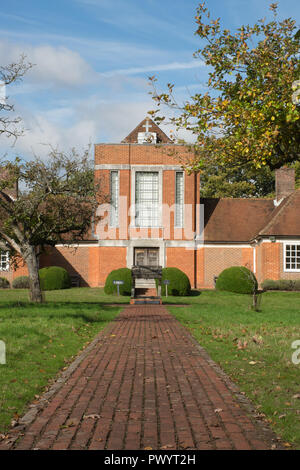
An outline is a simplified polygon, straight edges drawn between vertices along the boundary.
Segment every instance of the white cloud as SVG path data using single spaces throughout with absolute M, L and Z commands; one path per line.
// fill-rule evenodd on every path
M 148 72 L 161 71 L 177 70 L 184 69 L 199 68 L 197 67 L 205 66 L 205 64 L 201 59 L 196 61 L 182 62 L 174 62 L 166 64 L 154 65 L 150 65 L 142 67 L 135 67 L 126 69 L 122 69 L 114 70 L 106 72 L 100 74 L 100 76 L 106 77 L 110 77 L 116 75 L 129 75 Z
M 90 82 L 97 77 L 95 73 L 86 61 L 77 53 L 65 47 L 59 46 L 55 47 L 48 45 L 42 45 L 38 46 L 15 44 L 0 40 L 0 64 L 7 64 L 18 59 L 21 54 L 25 54 L 29 62 L 35 64 L 27 76 L 36 82 L 41 83 L 41 82 L 58 86 L 79 86 Z

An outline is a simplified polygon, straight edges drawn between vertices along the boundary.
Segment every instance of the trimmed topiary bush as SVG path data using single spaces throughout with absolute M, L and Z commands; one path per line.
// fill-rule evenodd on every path
M 66 289 L 71 287 L 71 282 L 70 277 L 68 273 L 64 268 L 55 266 L 46 267 L 39 270 L 39 275 L 41 288 L 43 291 L 48 290 L 55 290 Z
M 15 289 L 28 289 L 30 288 L 29 277 L 27 276 L 20 276 L 16 278 L 15 278 L 12 283 L 12 287 Z
M 109 295 L 117 294 L 117 286 L 112 282 L 115 280 L 120 280 L 124 282 L 124 284 L 119 286 L 119 290 L 120 294 L 126 296 L 131 295 L 132 279 L 131 274 L 131 270 L 128 268 L 119 268 L 119 269 L 111 271 L 111 273 L 107 276 L 104 289 L 104 292 Z
M 2 277 L 0 277 L 0 289 L 5 289 L 10 288 L 10 284 L 8 280 L 6 278 Z
M 257 290 L 258 284 L 255 275 L 247 268 L 243 266 L 233 266 L 222 271 L 218 278 L 216 282 L 216 289 L 223 291 L 226 291 L 243 294 L 253 294 L 253 292 Z
M 168 295 L 179 296 L 189 296 L 191 292 L 191 287 L 189 279 L 185 273 L 179 269 L 174 267 L 167 268 L 162 268 L 162 296 L 166 295 L 166 287 L 163 281 L 168 280 L 171 282 L 168 286 Z

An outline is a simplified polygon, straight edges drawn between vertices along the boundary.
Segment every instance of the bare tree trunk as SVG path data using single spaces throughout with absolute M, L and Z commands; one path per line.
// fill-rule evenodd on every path
M 43 302 L 43 298 L 41 289 L 40 285 L 39 276 L 38 262 L 36 252 L 34 246 L 28 246 L 28 254 L 26 260 L 27 265 L 29 274 L 30 286 L 30 298 L 32 302 L 41 303 Z
M 258 307 L 258 299 L 257 292 L 258 291 L 254 290 L 253 295 L 253 301 L 252 306 L 253 310 L 257 311 Z

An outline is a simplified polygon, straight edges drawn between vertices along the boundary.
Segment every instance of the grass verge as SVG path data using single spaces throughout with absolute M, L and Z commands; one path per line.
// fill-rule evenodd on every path
M 300 293 L 288 292 L 268 292 L 263 295 L 259 313 L 249 309 L 250 303 L 250 296 L 212 291 L 203 291 L 200 295 L 187 298 L 170 297 L 164 300 L 169 304 L 168 309 L 183 325 L 189 329 L 197 341 L 207 350 L 210 355 L 225 371 L 255 405 L 260 415 L 267 420 L 275 432 L 286 442 L 286 446 L 300 449 L 300 364 L 292 363 L 292 354 L 296 352 L 291 346 L 293 341 L 300 340 Z M 172 303 L 190 304 L 179 308 L 172 307 Z
M 39 305 L 28 302 L 28 293 L 24 290 L 0 290 L 0 339 L 6 343 L 6 365 L 0 365 L 0 432 L 4 433 L 10 426 L 12 419 L 16 419 L 24 413 L 28 404 L 37 399 L 49 382 L 62 368 L 66 367 L 79 352 L 118 314 L 122 307 L 106 305 L 110 303 L 128 302 L 128 298 L 103 295 L 103 289 L 74 288 L 66 290 L 46 292 L 46 303 Z

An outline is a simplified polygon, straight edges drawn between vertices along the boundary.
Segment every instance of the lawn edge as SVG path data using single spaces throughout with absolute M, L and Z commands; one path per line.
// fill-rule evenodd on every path
M 216 372 L 231 392 L 239 405 L 244 409 L 245 409 L 249 416 L 260 432 L 257 438 L 262 438 L 265 442 L 269 443 L 270 449 L 272 445 L 276 444 L 276 449 L 272 450 L 288 450 L 283 444 L 283 441 L 270 426 L 269 423 L 262 418 L 258 418 L 257 415 L 259 412 L 249 397 L 248 397 L 242 393 L 239 387 L 222 368 L 220 365 L 213 360 L 207 351 L 192 334 L 191 331 L 176 318 L 176 319 L 180 324 L 183 329 L 187 332 L 192 342 L 198 350 L 201 355 Z M 291 445 L 291 450 L 295 449 L 292 443 Z M 165 307 L 173 307 L 173 305 L 169 305 Z M 172 313 L 169 309 L 169 312 L 172 316 Z
M 44 410 L 54 396 L 63 386 L 76 370 L 82 362 L 95 348 L 103 335 L 104 334 L 108 334 L 113 325 L 112 325 L 123 309 L 120 309 L 120 311 L 113 320 L 108 323 L 103 329 L 98 332 L 96 336 L 84 349 L 79 351 L 66 370 L 60 369 L 50 381 L 50 383 L 40 398 L 37 403 L 28 403 L 27 405 L 28 411 L 20 418 L 15 426 L 7 431 L 5 440 L 0 441 L 0 446 L 4 444 L 8 446 L 8 450 L 10 450 L 11 446 L 16 442 L 20 435 L 36 418 L 38 414 Z M 1 446 L 0 450 L 4 450 Z

